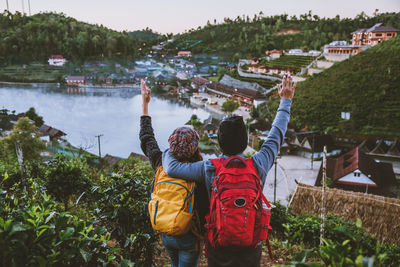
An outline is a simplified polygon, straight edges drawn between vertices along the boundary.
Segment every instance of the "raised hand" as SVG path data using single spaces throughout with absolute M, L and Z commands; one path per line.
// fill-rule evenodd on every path
M 288 76 L 285 75 L 281 84 L 278 85 L 278 92 L 282 100 L 283 99 L 288 99 L 292 100 L 295 90 L 297 83 L 298 82 L 293 82 L 293 80 L 291 76 L 290 75 Z
M 142 110 L 143 115 L 148 115 L 148 103 L 150 102 L 151 96 L 151 89 L 147 88 L 146 83 L 143 79 L 141 82 L 141 86 L 142 104 Z

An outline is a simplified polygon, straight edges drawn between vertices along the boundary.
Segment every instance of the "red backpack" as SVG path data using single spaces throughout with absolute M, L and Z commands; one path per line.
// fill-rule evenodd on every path
M 252 158 L 245 159 L 238 156 L 233 156 L 229 158 L 219 158 L 210 160 L 216 168 L 215 176 L 212 186 L 210 205 L 210 212 L 206 217 L 206 226 L 208 243 L 214 248 L 225 247 L 252 247 L 256 248 L 260 241 L 267 240 L 268 234 L 268 230 L 272 229 L 269 224 L 271 215 L 270 211 L 271 205 L 262 193 L 262 184 L 257 171 L 254 166 Z M 270 257 L 272 258 L 271 249 L 267 241 Z M 263 207 L 264 202 L 269 209 Z

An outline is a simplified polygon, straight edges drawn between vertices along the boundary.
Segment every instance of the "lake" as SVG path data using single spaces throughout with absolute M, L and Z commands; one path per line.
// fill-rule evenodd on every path
M 112 155 L 127 158 L 131 152 L 143 154 L 140 147 L 139 137 L 141 109 L 141 97 L 139 88 L 116 88 L 110 89 L 88 88 L 58 88 L 54 86 L 31 86 L 0 85 L 0 108 L 14 110 L 18 113 L 27 111 L 30 107 L 34 107 L 37 113 L 42 116 L 46 124 L 67 133 L 66 139 L 74 146 L 81 147 L 93 153 L 98 154 L 98 147 L 96 135 L 102 134 L 101 141 L 101 152 L 103 157 L 107 153 Z M 174 129 L 184 125 L 190 118 L 193 113 L 203 120 L 210 115 L 205 110 L 195 109 L 181 101 L 152 97 L 149 107 L 149 113 L 151 117 L 156 138 L 162 151 L 168 147 L 168 138 Z

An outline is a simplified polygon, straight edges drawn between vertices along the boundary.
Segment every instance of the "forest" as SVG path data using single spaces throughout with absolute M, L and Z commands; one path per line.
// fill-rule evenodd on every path
M 157 42 L 159 35 L 154 33 L 149 29 L 130 33 L 125 31 L 121 32 L 115 31 L 107 28 L 102 25 L 94 25 L 78 21 L 63 14 L 51 13 L 41 13 L 30 16 L 22 15 L 20 12 L 12 13 L 5 11 L 0 14 L 0 62 L 7 64 L 14 63 L 28 63 L 34 61 L 45 62 L 51 54 L 61 54 L 69 60 L 78 61 L 83 61 L 93 59 L 115 59 L 120 58 L 127 59 L 142 55 L 146 53 L 146 49 L 138 50 L 143 41 L 150 42 Z
M 338 15 L 333 18 L 322 18 L 310 11 L 308 13 L 298 16 L 290 16 L 286 14 L 265 17 L 263 13 L 255 14 L 252 18 L 248 16 L 237 16 L 235 19 L 225 18 L 223 22 L 218 24 L 216 20 L 196 29 L 191 29 L 180 35 L 175 36 L 175 41 L 170 47 L 172 48 L 177 46 L 178 50 L 188 48 L 183 45 L 185 40 L 202 41 L 201 43 L 189 49 L 194 53 L 213 53 L 230 52 L 233 56 L 234 61 L 242 57 L 250 58 L 254 56 L 265 56 L 265 50 L 278 49 L 282 49 L 301 48 L 305 51 L 316 49 L 320 50 L 322 46 L 335 40 L 351 40 L 351 32 L 361 28 L 371 27 L 377 23 L 383 23 L 388 26 L 392 26 L 396 28 L 400 28 L 400 13 L 379 13 L 376 11 L 373 16 L 368 16 L 363 12 L 358 15 L 354 18 L 342 18 Z

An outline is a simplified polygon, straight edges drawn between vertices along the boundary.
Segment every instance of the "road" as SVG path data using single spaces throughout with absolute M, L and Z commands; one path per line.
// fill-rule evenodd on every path
M 314 185 L 322 161 L 314 161 L 313 165 L 313 169 L 311 169 L 311 160 L 307 158 L 302 157 L 293 155 L 285 155 L 278 159 L 277 169 L 276 167 L 277 179 L 276 200 L 282 204 L 286 206 L 290 199 L 288 199 L 294 192 L 296 188 L 296 184 L 295 179 L 299 182 L 311 185 Z M 267 176 L 266 183 L 263 190 L 264 194 L 270 202 L 274 201 L 274 189 L 275 167 L 275 163 L 269 172 Z

